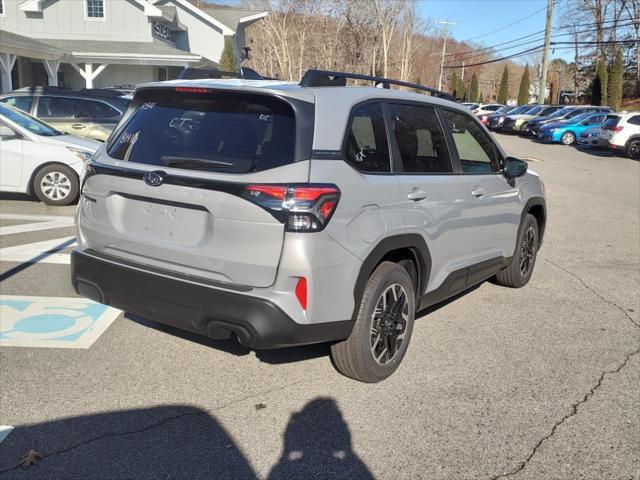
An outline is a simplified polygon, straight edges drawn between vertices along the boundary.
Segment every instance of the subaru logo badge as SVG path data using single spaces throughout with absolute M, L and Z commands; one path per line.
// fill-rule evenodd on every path
M 150 172 L 146 172 L 143 177 L 144 182 L 151 186 L 159 186 L 163 183 L 164 177 L 167 173 L 160 171 L 154 171 Z

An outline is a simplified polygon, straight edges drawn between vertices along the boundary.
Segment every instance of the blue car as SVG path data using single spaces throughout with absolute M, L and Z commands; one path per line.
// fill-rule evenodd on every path
M 601 126 L 610 118 L 616 117 L 614 115 L 600 112 L 600 113 L 587 112 L 576 116 L 567 120 L 549 123 L 544 125 L 539 129 L 537 139 L 544 142 L 561 143 L 565 145 L 573 145 L 582 133 L 590 128 Z

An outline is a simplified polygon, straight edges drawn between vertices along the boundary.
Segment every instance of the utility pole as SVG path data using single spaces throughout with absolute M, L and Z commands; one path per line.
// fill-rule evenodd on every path
M 538 104 L 544 104 L 545 99 L 547 74 L 548 70 L 549 53 L 551 38 L 551 34 L 553 19 L 553 12 L 554 0 L 547 0 L 546 22 L 545 33 L 545 40 L 542 64 L 542 73 L 539 82 L 539 87 Z
M 462 63 L 461 80 L 464 80 L 465 66 L 465 61 L 464 59 Z
M 448 33 L 448 29 L 449 25 L 457 25 L 457 23 L 451 22 L 447 20 L 440 20 L 437 22 L 444 25 L 443 38 L 443 43 L 441 57 L 440 69 L 438 85 L 438 90 L 442 90 L 442 86 L 444 67 L 445 56 L 446 52 L 446 48 Z

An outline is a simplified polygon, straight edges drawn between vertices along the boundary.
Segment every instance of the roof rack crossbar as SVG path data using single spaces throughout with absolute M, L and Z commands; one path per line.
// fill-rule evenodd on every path
M 305 87 L 336 86 L 345 86 L 347 79 L 370 81 L 387 89 L 392 85 L 402 86 L 427 92 L 435 97 L 449 100 L 456 101 L 454 97 L 447 93 L 433 88 L 424 86 L 419 84 L 368 75 L 353 73 L 319 70 L 311 69 L 306 72 L 298 85 Z

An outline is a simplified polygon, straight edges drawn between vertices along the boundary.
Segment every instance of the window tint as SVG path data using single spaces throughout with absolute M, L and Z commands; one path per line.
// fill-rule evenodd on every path
M 82 109 L 80 99 L 57 97 L 48 97 L 41 97 L 38 103 L 37 114 L 36 116 L 40 118 L 75 118 L 79 116 Z
M 110 106 L 105 103 L 97 101 L 89 100 L 82 101 L 83 113 L 90 118 L 101 119 L 115 118 L 120 116 L 120 114 L 117 110 Z
M 364 172 L 390 172 L 390 158 L 381 104 L 371 103 L 355 109 L 352 114 L 351 124 L 348 131 L 345 151 L 347 160 L 356 168 Z
M 295 132 L 295 115 L 288 103 L 273 97 L 252 94 L 175 92 L 168 89 L 162 92 L 149 92 L 142 100 L 125 125 L 108 146 L 109 155 L 117 159 L 153 165 L 194 170 L 230 173 L 245 173 L 266 170 L 294 162 Z
M 456 147 L 461 164 L 463 172 L 468 173 L 490 173 L 500 171 L 500 166 L 499 155 L 495 145 L 490 138 L 473 119 L 465 115 L 449 110 L 443 110 Z
M 30 113 L 33 102 L 33 96 L 18 96 L 14 97 L 2 98 L 1 102 L 11 106 L 19 109 L 25 112 Z
M 390 105 L 394 135 L 399 149 L 404 171 L 418 173 L 443 173 L 452 172 L 452 168 L 446 142 L 435 111 L 432 107 L 396 104 L 398 105 Z
M 636 115 L 631 117 L 630 117 L 627 122 L 631 124 L 638 125 L 640 125 L 640 115 Z

